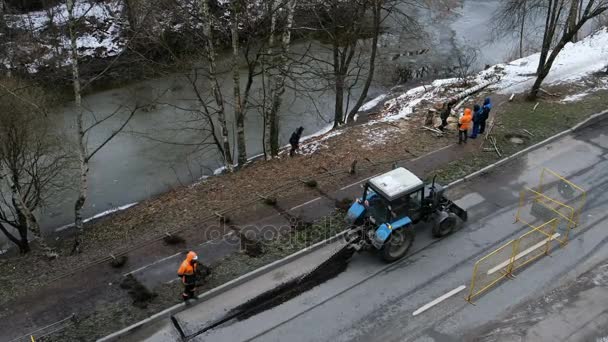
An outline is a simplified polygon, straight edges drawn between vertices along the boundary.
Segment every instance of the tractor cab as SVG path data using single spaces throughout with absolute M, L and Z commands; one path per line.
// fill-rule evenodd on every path
M 358 243 L 353 245 L 358 249 L 372 245 L 383 252 L 383 258 L 387 261 L 394 261 L 405 255 L 413 241 L 413 232 L 412 225 L 422 220 L 427 221 L 431 218 L 435 218 L 436 225 L 433 229 L 434 236 L 443 236 L 449 234 L 456 224 L 456 218 L 459 217 L 466 222 L 466 211 L 459 208 L 443 196 L 443 188 L 434 182 L 427 186 L 414 174 L 404 168 L 397 168 L 384 174 L 374 177 L 365 183 L 362 197 L 355 200 L 348 212 L 346 221 L 354 227 L 346 238 Z
M 393 223 L 396 219 L 407 217 L 413 222 L 417 222 L 419 219 L 420 209 L 424 199 L 424 185 L 422 181 L 411 172 L 403 168 L 399 168 L 392 171 L 369 180 L 364 186 L 363 198 L 366 198 L 362 205 L 367 209 L 366 217 L 373 223 L 381 224 L 384 223 Z

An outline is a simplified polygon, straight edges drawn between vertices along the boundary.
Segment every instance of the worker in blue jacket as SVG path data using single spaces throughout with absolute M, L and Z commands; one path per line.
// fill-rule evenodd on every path
M 479 133 L 480 131 L 480 125 L 482 121 L 482 114 L 483 114 L 481 106 L 477 104 L 474 105 L 473 114 L 473 128 L 470 137 L 471 139 L 475 139 Z
M 482 107 L 482 112 L 481 119 L 479 127 L 479 134 L 483 134 L 485 132 L 486 122 L 489 117 L 492 107 L 492 105 L 490 97 L 486 97 L 484 101 L 484 105 Z

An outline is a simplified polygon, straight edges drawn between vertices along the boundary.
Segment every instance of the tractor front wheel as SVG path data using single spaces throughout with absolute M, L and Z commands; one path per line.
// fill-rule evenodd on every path
M 382 248 L 381 253 L 383 260 L 387 262 L 393 262 L 405 256 L 412 245 L 414 240 L 415 235 L 413 231 L 411 226 L 409 226 L 393 231 L 391 235 Z

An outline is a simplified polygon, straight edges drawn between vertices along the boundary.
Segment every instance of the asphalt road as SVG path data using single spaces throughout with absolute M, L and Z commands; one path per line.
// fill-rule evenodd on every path
M 579 293 L 576 286 L 570 286 L 570 291 L 558 291 L 562 287 L 599 268 L 608 261 L 608 202 L 606 170 L 608 166 L 608 136 L 604 134 L 608 120 L 573 135 L 567 136 L 530 153 L 490 173 L 450 189 L 448 195 L 469 210 L 469 222 L 460 230 L 442 240 L 433 240 L 429 231 L 419 226 L 413 249 L 408 258 L 387 266 L 375 255 L 367 253 L 356 255 L 344 273 L 272 309 L 240 321 L 232 321 L 194 337 L 194 341 L 452 341 L 494 340 L 488 337 L 510 329 L 509 318 L 525 321 L 528 314 L 533 324 L 518 324 L 518 332 L 495 340 L 586 341 L 603 338 L 608 332 L 595 328 L 604 321 L 605 300 L 592 300 L 606 293 L 600 280 L 592 283 L 600 289 L 585 287 L 585 293 Z M 475 260 L 529 230 L 520 223 L 514 223 L 520 190 L 525 186 L 536 187 L 543 167 L 554 170 L 588 190 L 588 199 L 578 226 L 570 235 L 570 243 L 563 248 L 555 247 L 551 254 L 516 272 L 514 279 L 505 280 L 470 304 L 463 299 L 468 292 Z M 204 302 L 178 314 L 179 325 L 188 328 L 188 334 L 204 328 L 210 323 L 201 317 L 212 316 L 214 308 Z M 540 302 L 546 302 L 549 293 L 555 293 L 557 309 L 549 305 L 544 308 L 555 312 L 544 314 Z M 164 334 L 162 340 L 176 335 L 171 324 L 162 323 Z M 245 295 L 247 284 L 242 289 L 224 294 L 234 301 L 234 296 Z M 560 306 L 568 308 L 567 317 L 559 316 Z M 213 299 L 217 304 L 222 302 L 222 297 Z M 532 305 L 539 310 L 526 311 Z M 562 324 L 564 319 L 571 320 L 570 324 Z

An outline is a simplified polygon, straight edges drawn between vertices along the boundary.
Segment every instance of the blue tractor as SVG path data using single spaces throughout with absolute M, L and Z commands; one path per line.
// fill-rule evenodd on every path
M 433 236 L 442 237 L 451 233 L 458 225 L 467 220 L 467 212 L 448 199 L 444 195 L 444 189 L 433 180 L 432 184 L 425 185 L 417 176 L 404 168 L 397 168 L 389 172 L 372 178 L 365 183 L 362 197 L 356 199 L 348 211 L 346 220 L 352 227 L 346 234 L 348 245 L 356 250 L 374 249 L 379 250 L 382 257 L 386 262 L 392 262 L 404 257 L 414 241 L 413 225 L 423 221 L 431 223 Z

